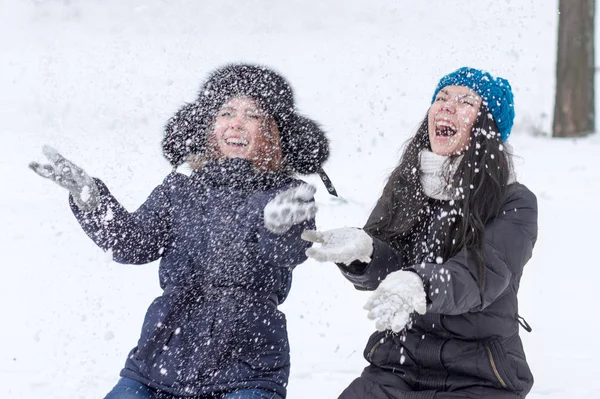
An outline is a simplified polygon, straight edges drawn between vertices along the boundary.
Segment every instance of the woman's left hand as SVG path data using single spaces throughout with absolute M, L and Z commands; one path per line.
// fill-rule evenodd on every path
M 400 270 L 391 273 L 384 279 L 373 293 L 363 308 L 369 311 L 368 318 L 376 321 L 376 327 L 379 331 L 390 330 L 394 332 L 400 332 L 410 322 L 410 315 L 414 312 L 421 314 L 425 314 L 426 310 L 426 295 L 422 281 L 418 274 L 411 271 Z
M 314 186 L 307 184 L 301 184 L 301 185 L 288 189 L 276 195 L 264 208 L 264 226 L 271 232 L 277 234 L 282 234 L 288 231 L 292 226 L 313 218 L 317 212 L 317 208 L 313 197 L 316 191 Z

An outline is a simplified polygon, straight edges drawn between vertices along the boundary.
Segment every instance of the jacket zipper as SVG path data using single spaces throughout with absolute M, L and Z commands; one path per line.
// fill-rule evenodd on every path
M 371 361 L 372 361 L 372 357 L 376 349 L 382 344 L 382 340 L 384 340 L 385 336 L 385 335 L 381 337 L 379 337 L 379 338 L 376 343 L 375 343 L 371 349 L 368 354 L 368 360 Z
M 487 350 L 491 366 L 496 377 L 502 386 L 503 388 L 507 388 L 507 386 L 503 379 L 501 377 L 496 366 L 490 347 L 486 345 L 486 350 Z

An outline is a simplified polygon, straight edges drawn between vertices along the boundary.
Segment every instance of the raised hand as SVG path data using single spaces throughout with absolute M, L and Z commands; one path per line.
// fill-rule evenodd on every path
M 80 210 L 85 211 L 92 211 L 97 207 L 100 201 L 99 191 L 93 179 L 83 170 L 62 156 L 53 148 L 49 146 L 43 146 L 43 152 L 50 163 L 42 165 L 36 162 L 32 162 L 28 165 L 34 172 L 43 177 L 53 181 L 60 186 L 70 191 L 74 201 Z
M 306 250 L 306 255 L 320 262 L 331 262 L 349 264 L 356 260 L 367 263 L 371 261 L 371 256 L 373 252 L 373 240 L 363 229 L 346 227 L 325 231 L 305 230 L 300 237 L 306 241 L 322 244 L 320 247 L 312 247 Z
M 293 225 L 298 224 L 315 217 L 317 209 L 313 198 L 316 190 L 313 186 L 306 184 L 300 185 L 286 190 L 276 195 L 264 208 L 264 224 L 267 229 L 273 233 L 278 234 L 282 234 L 288 231 Z

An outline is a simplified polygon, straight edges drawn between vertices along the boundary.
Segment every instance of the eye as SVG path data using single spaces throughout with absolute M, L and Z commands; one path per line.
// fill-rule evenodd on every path
M 219 116 L 231 116 L 231 112 L 229 111 L 224 111 L 220 112 Z
M 474 107 L 474 102 L 473 104 L 472 100 L 467 99 L 463 99 L 462 102 L 463 103 L 468 105 L 472 107 L 473 105 Z
M 435 99 L 436 103 L 438 101 L 446 101 L 446 99 L 442 96 L 440 96 Z
M 260 116 L 256 114 L 248 114 L 247 116 L 252 119 L 258 120 Z

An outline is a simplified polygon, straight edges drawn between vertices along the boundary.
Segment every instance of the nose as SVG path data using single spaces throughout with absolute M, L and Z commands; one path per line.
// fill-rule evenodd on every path
M 456 101 L 453 99 L 449 99 L 449 100 L 444 102 L 442 108 L 444 110 L 448 112 L 453 113 L 456 111 Z
M 236 115 L 232 117 L 229 122 L 229 127 L 233 129 L 238 130 L 242 129 L 244 126 L 244 124 L 243 117 L 239 115 Z

